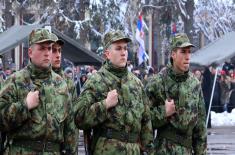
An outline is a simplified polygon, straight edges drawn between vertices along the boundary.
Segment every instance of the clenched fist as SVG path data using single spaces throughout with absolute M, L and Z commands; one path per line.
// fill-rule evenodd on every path
M 29 110 L 30 110 L 37 107 L 39 104 L 39 91 L 38 90 L 36 91 L 30 91 L 27 95 L 26 100 L 26 104 Z
M 166 116 L 167 117 L 171 116 L 172 115 L 176 112 L 175 107 L 174 100 L 172 99 L 167 99 L 165 102 Z
M 116 106 L 116 105 L 118 102 L 118 94 L 116 89 L 113 90 L 108 92 L 107 98 L 105 99 L 105 103 L 106 109 L 112 108 L 112 107 Z

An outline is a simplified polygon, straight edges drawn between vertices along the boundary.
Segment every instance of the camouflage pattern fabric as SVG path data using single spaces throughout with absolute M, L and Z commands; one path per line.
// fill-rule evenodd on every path
M 129 37 L 125 36 L 125 35 L 122 31 L 118 30 L 119 31 L 110 31 L 106 34 L 105 35 L 103 39 L 103 43 L 104 49 L 108 48 L 112 43 L 120 40 L 125 40 L 127 42 L 131 42 L 131 39 Z
M 53 71 L 62 77 L 65 81 L 67 83 L 68 89 L 72 99 L 72 104 L 76 104 L 75 103 L 77 97 L 77 93 L 76 88 L 73 81 L 69 78 L 65 76 L 63 71 L 62 68 L 53 68 Z M 74 131 L 76 132 L 76 136 L 75 134 L 76 140 L 76 145 L 78 149 L 79 137 L 79 130 Z M 75 110 L 74 108 L 71 109 Z
M 69 78 L 65 76 L 63 71 L 62 68 L 58 68 L 58 69 L 53 68 L 53 71 L 59 75 L 64 79 L 67 84 L 69 91 L 70 95 L 71 93 L 72 100 L 72 104 L 74 102 L 77 97 L 76 88 L 73 81 Z
M 53 41 L 53 42 L 57 43 L 62 46 L 64 45 L 64 44 L 63 40 L 59 39 L 54 33 L 51 33 L 51 38 Z
M 207 135 L 205 119 L 206 119 L 205 106 L 202 94 L 200 83 L 194 76 L 191 72 L 186 73 L 182 75 L 179 75 L 174 72 L 171 64 L 167 64 L 169 65 L 157 75 L 154 76 L 148 83 L 146 87 L 146 92 L 150 99 L 151 105 L 151 116 L 152 120 L 153 128 L 157 130 L 157 136 L 155 140 L 156 148 L 156 155 L 170 155 L 174 154 L 179 155 L 206 155 L 206 145 Z M 166 136 L 162 138 L 161 133 L 164 133 L 164 131 L 169 131 L 169 136 L 171 132 L 172 133 L 179 133 L 187 138 L 180 139 L 187 142 L 188 138 L 192 140 L 190 147 L 186 147 L 180 144 L 175 140 L 169 140 L 172 138 Z M 168 97 L 174 100 L 176 107 L 176 113 L 172 116 L 168 118 L 165 117 L 165 101 Z
M 85 129 L 93 128 L 94 130 L 98 129 L 102 129 L 109 128 L 118 131 L 129 133 L 138 133 L 139 137 L 139 143 L 131 143 L 122 141 L 115 139 L 103 137 L 99 137 L 94 150 L 94 155 L 111 155 L 115 154 L 124 155 L 136 155 L 140 154 L 140 148 L 146 151 L 150 151 L 153 138 L 151 121 L 150 114 L 150 110 L 148 104 L 149 102 L 143 88 L 141 81 L 135 76 L 130 72 L 127 71 L 127 68 L 121 69 L 114 69 L 110 63 L 105 62 L 102 68 L 96 73 L 92 75 L 84 85 L 84 89 L 81 94 L 78 100 L 77 105 L 77 111 L 75 117 L 76 124 L 78 128 Z M 118 102 L 116 106 L 108 110 L 107 111 L 104 104 L 104 100 L 105 100 L 109 91 L 114 90 L 112 89 L 117 89 L 118 95 Z
M 67 154 L 75 154 L 76 147 L 75 126 L 73 119 L 73 113 L 71 105 L 71 98 L 69 94 L 67 85 L 61 77 L 49 69 L 40 70 L 37 67 L 30 63 L 27 67 L 18 72 L 15 73 L 8 78 L 0 92 L 0 131 L 5 131 L 9 140 L 10 145 L 5 153 L 10 155 L 41 154 L 45 155 L 50 154 L 62 154 L 59 152 L 54 153 L 38 152 L 31 150 L 26 151 L 25 148 L 17 148 L 14 144 L 14 140 L 37 141 L 49 141 L 60 144 L 65 143 L 65 149 Z M 25 99 L 29 91 L 33 91 L 38 90 L 40 95 L 39 100 L 39 106 L 36 108 L 29 111 L 26 106 Z
M 5 136 L 5 134 L 1 132 L 0 133 L 0 155 L 2 155 L 4 150 Z M 4 80 L 1 76 L 0 79 L 0 91 L 4 82 Z M 2 58 L 1 54 L 0 57 L 1 58 Z
M 29 40 L 29 46 L 33 45 L 34 44 L 45 42 L 53 42 L 53 38 L 51 38 L 51 34 L 47 29 L 41 28 L 43 29 L 38 29 L 34 30 L 30 33 Z
M 196 47 L 191 43 L 190 42 L 186 34 L 184 33 L 178 33 L 173 37 L 171 39 L 171 50 L 175 49 L 176 48 L 192 47 Z
M 33 152 L 32 150 L 25 148 L 17 146 L 11 145 L 12 146 L 8 147 L 4 154 L 5 155 L 61 155 L 61 153 L 59 152 L 54 151 L 52 152 Z

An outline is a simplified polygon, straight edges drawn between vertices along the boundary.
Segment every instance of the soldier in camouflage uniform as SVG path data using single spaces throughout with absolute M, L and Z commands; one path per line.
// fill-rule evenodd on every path
M 150 99 L 151 105 L 151 113 L 153 128 L 157 130 L 157 136 L 155 140 L 156 148 L 156 154 L 159 155 L 206 155 L 206 138 L 207 140 L 205 107 L 200 82 L 196 78 L 189 70 L 189 66 L 191 53 L 191 49 L 194 45 L 190 43 L 186 34 L 181 33 L 172 38 L 171 47 L 171 56 L 169 64 L 148 82 L 146 88 L 146 92 Z
M 45 29 L 37 29 L 32 31 L 29 37 L 29 47 L 28 51 L 30 62 L 25 68 L 20 71 L 15 73 L 7 79 L 0 93 L 0 130 L 7 133 L 8 143 L 7 149 L 4 154 L 7 155 L 52 155 L 68 154 L 70 155 L 75 154 L 76 147 L 75 144 L 76 137 L 75 136 L 75 125 L 73 122 L 73 113 L 71 105 L 71 98 L 69 94 L 67 85 L 61 76 L 53 72 L 51 67 L 52 41 L 50 32 Z M 61 152 L 61 146 L 62 142 L 66 148 L 63 148 L 64 152 Z
M 55 34 L 51 33 L 51 37 L 53 41 L 54 40 L 55 43 L 52 46 L 52 60 L 51 62 L 53 71 L 60 75 L 60 76 L 64 78 L 68 86 L 69 90 L 70 94 L 71 92 L 72 98 L 73 103 L 74 101 L 75 100 L 77 96 L 76 89 L 74 83 L 72 79 L 67 77 L 68 76 L 65 76 L 64 72 L 61 66 L 62 47 L 64 43 L 62 40 L 58 39 L 58 38 Z
M 5 136 L 5 134 L 1 132 L 0 133 L 0 155 L 2 155 L 4 150 Z M 0 75 L 0 90 L 1 90 L 4 80 L 3 75 Z M 0 55 L 0 60 L 2 57 L 2 55 Z M 4 73 L 2 70 L 0 71 L 3 73 Z
M 109 31 L 104 37 L 103 44 L 104 42 L 104 53 L 106 57 L 106 60 L 99 71 L 91 76 L 84 85 L 84 90 L 82 91 L 77 104 L 78 108 L 75 114 L 75 121 L 78 128 L 85 129 L 93 128 L 92 154 L 96 155 L 112 155 L 116 154 L 123 155 L 140 155 L 142 150 L 147 152 L 151 150 L 153 137 L 152 132 L 152 127 L 148 99 L 145 93 L 141 81 L 127 69 L 127 45 L 131 40 L 120 31 Z
M 53 71 L 58 74 L 64 79 L 68 86 L 69 92 L 71 95 L 72 99 L 72 103 L 74 103 L 77 96 L 76 89 L 74 83 L 72 79 L 65 76 L 64 72 L 61 65 L 62 49 L 63 44 L 64 46 L 64 42 L 60 39 L 53 33 L 51 33 L 51 38 L 54 42 L 52 46 L 52 53 L 51 62 Z M 78 144 L 79 130 L 76 130 L 76 142 L 77 142 L 76 146 L 78 146 Z

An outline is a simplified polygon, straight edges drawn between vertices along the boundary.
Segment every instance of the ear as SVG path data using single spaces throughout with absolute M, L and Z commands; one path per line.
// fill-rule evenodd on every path
M 104 52 L 104 55 L 106 59 L 110 59 L 110 52 L 107 48 Z
M 28 50 L 28 55 L 30 59 L 32 56 L 32 52 L 33 52 L 31 47 L 29 47 Z
M 175 59 L 176 55 L 176 51 L 172 51 L 171 54 L 171 58 L 174 59 Z

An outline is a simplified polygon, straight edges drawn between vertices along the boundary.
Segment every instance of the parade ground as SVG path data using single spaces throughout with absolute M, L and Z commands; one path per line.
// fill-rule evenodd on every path
M 208 136 L 207 138 L 208 142 L 207 146 L 208 150 L 207 151 L 208 155 L 235 155 L 235 126 L 223 126 L 221 127 L 213 127 L 210 129 L 208 129 Z

